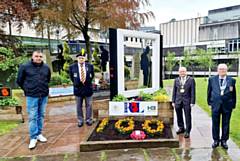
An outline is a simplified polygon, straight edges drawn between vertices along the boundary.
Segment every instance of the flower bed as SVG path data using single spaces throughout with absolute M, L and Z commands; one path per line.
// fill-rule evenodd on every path
M 99 132 L 97 129 L 99 128 L 97 127 L 101 127 L 102 123 L 100 122 L 96 127 L 96 128 L 90 136 L 88 140 L 89 141 L 96 141 L 115 140 L 132 140 L 132 137 L 131 139 L 130 135 L 133 130 L 139 130 L 144 131 L 143 126 L 144 128 L 144 121 L 142 121 L 134 120 L 134 126 L 131 118 L 126 118 L 128 119 L 114 120 L 109 120 L 107 126 L 105 126 L 103 130 Z M 160 122 L 160 124 L 155 127 L 151 125 L 152 130 L 156 128 L 157 129 L 158 129 L 156 133 L 152 134 L 152 133 L 145 132 L 146 136 L 145 140 L 146 139 L 168 139 L 173 138 L 172 132 L 171 130 L 171 126 L 166 124 L 162 124 L 161 120 Z M 116 128 L 116 124 L 122 123 L 127 120 L 128 120 L 127 123 L 121 124 L 123 128 L 124 127 L 130 129 L 132 129 L 125 133 Z M 155 122 L 158 123 L 159 123 L 159 122 Z M 134 128 L 131 127 L 133 126 Z M 129 124 L 130 122 L 130 126 Z

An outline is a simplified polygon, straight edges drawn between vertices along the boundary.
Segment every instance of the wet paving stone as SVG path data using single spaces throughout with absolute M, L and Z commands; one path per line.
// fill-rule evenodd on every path
M 38 156 L 32 160 L 36 161 L 64 161 L 64 158 L 65 154 L 58 154 L 58 155 L 44 156 Z
M 0 158 L 0 161 L 32 161 L 32 157 L 14 157 L 12 158 Z
M 176 152 L 179 158 L 181 158 L 182 161 L 230 161 L 230 159 L 229 157 L 225 157 L 220 153 L 218 148 L 214 149 L 208 148 L 203 148 L 199 149 L 176 149 Z
M 125 150 L 121 150 L 107 151 L 105 152 L 107 157 L 107 161 L 121 161 L 119 160 L 124 161 L 145 161 L 144 155 L 144 151 L 143 153 L 142 149 L 123 149 Z
M 169 148 L 159 148 L 155 149 L 146 149 L 146 150 L 148 154 L 150 159 L 148 160 L 155 161 L 165 161 L 163 160 L 170 161 L 175 161 L 175 158 L 171 149 Z

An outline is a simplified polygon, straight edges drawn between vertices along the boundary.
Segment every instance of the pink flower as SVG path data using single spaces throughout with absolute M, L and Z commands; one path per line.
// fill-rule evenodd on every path
M 146 138 L 146 134 L 144 133 L 145 132 L 140 130 L 137 130 L 133 131 L 130 135 L 130 137 L 134 140 L 142 140 Z

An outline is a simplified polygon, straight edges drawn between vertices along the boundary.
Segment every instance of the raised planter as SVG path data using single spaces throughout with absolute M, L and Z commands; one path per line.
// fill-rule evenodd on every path
M 143 120 L 155 118 L 155 119 L 162 120 L 165 124 L 169 125 L 172 138 L 147 139 L 139 141 L 140 140 L 114 140 L 94 141 L 90 141 L 90 139 L 95 130 L 98 123 L 95 126 L 92 131 L 90 131 L 86 138 L 80 144 L 80 151 L 85 152 L 90 151 L 94 151 L 112 149 L 116 149 L 137 148 L 151 148 L 164 147 L 175 148 L 179 147 L 179 141 L 176 137 L 175 132 L 173 128 L 173 121 L 174 113 L 173 108 L 171 102 L 161 102 L 163 103 L 158 103 L 157 108 L 158 108 L 158 112 L 157 116 L 134 116 L 134 120 L 138 120 L 141 121 Z M 127 116 L 112 116 L 109 117 L 108 107 L 109 107 L 109 101 L 107 98 L 106 100 L 102 100 L 93 108 L 95 116 L 96 117 L 100 120 L 101 119 L 108 116 L 111 120 L 115 120 L 120 119 L 125 117 Z
M 164 147 L 175 148 L 179 147 L 179 143 L 178 139 L 175 139 L 175 132 L 174 132 L 172 127 L 170 127 L 170 132 L 172 133 L 172 137 L 170 138 L 161 138 L 155 139 L 135 140 L 129 140 L 131 139 L 123 140 L 114 140 L 94 141 L 89 141 L 93 132 L 94 132 L 98 124 L 98 122 L 93 129 L 94 130 L 90 131 L 86 138 L 80 143 L 80 151 L 83 152 L 93 151 L 104 150 L 122 149 L 135 148 L 153 148 Z
M 20 121 L 24 122 L 23 115 L 22 111 L 21 106 L 15 106 L 17 107 L 13 106 L 13 107 L 6 106 L 2 107 L 0 107 L 0 120 L 2 120 L 7 121 L 5 120 L 12 121 Z

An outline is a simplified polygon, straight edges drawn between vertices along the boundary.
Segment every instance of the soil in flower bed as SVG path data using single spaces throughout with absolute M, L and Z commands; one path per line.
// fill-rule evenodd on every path
M 97 141 L 114 140 L 133 140 L 130 138 L 130 134 L 122 134 L 117 131 L 114 126 L 116 121 L 117 120 L 110 120 L 108 124 L 101 133 L 97 133 L 96 130 L 98 126 L 96 126 L 96 128 L 90 136 L 88 140 L 89 141 Z M 158 135 L 152 136 L 148 135 L 145 131 L 146 136 L 147 135 L 145 139 L 168 139 L 173 138 L 171 129 L 170 125 L 164 124 L 164 128 L 162 133 Z M 134 130 L 142 130 L 142 126 L 143 122 L 141 121 L 134 121 Z M 152 125 L 153 126 L 149 125 L 153 128 L 157 128 Z

